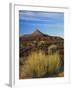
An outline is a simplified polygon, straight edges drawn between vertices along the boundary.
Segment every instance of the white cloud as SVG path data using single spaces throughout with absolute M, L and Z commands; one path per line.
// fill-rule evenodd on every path
M 62 19 L 63 21 L 63 13 L 52 13 L 54 12 L 50 13 L 49 11 L 49 13 L 45 12 L 41 12 L 29 11 L 20 11 L 19 16 L 20 14 L 20 19 L 25 20 L 32 20 L 39 21 L 37 20 L 41 21 L 45 20 L 43 21 L 49 21 L 49 19 L 54 20 L 58 19 Z

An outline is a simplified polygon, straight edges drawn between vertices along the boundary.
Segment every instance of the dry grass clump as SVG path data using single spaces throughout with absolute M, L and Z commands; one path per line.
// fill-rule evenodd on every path
M 61 62 L 59 54 L 56 50 L 54 54 L 54 51 L 53 54 L 51 53 L 47 55 L 44 55 L 46 54 L 42 51 L 40 49 L 37 53 L 36 51 L 31 53 L 28 57 L 24 64 L 20 69 L 20 77 L 23 78 L 33 78 L 37 77 L 35 78 L 45 76 L 47 74 L 51 74 L 55 72 L 58 72 L 61 65 L 59 64 L 61 63 L 60 60 Z M 48 53 L 51 52 L 50 50 Z M 54 47 L 56 48 L 55 45 Z
M 51 73 L 58 72 L 60 68 L 61 64 L 61 62 L 60 57 L 58 53 L 56 53 L 52 55 L 48 55 L 48 73 Z

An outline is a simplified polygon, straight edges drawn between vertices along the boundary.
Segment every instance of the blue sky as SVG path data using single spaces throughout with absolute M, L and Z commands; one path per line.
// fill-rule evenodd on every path
M 33 32 L 37 29 L 38 29 L 42 32 L 49 35 L 56 36 L 64 37 L 64 13 L 58 12 L 47 12 L 33 11 L 28 11 L 20 10 L 19 13 L 19 29 L 20 35 L 29 34 Z

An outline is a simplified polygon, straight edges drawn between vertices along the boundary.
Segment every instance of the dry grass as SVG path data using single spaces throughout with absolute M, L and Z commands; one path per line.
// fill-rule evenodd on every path
M 47 69 L 47 63 L 45 54 L 41 51 L 37 52 L 32 52 L 31 54 L 27 59 L 27 60 L 23 66 L 21 70 L 22 75 L 20 76 L 29 77 L 40 77 L 44 75 L 46 73 Z
M 48 55 L 48 73 L 51 73 L 58 72 L 60 68 L 61 64 L 61 62 L 60 57 L 58 53 L 54 53 L 53 55 Z
M 28 56 L 27 61 L 25 61 L 25 64 L 21 66 L 20 67 L 20 79 L 25 78 L 30 78 L 41 77 L 45 75 L 47 72 L 47 74 L 50 73 L 48 74 L 56 72 L 59 70 L 60 66 L 60 57 L 58 53 L 56 51 L 55 53 L 50 55 L 49 53 L 49 55 L 45 55 L 43 51 L 41 51 L 35 52 L 37 51 L 33 52 Z

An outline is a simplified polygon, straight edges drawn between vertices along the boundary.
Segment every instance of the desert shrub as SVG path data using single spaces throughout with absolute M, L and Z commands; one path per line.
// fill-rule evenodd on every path
M 38 41 L 33 41 L 33 44 L 36 45 L 38 44 Z
M 51 45 L 48 49 L 48 73 L 51 73 L 58 72 L 61 66 L 61 59 L 59 53 L 59 52 L 56 45 Z
M 55 45 L 50 45 L 48 49 L 48 54 L 52 54 L 51 55 L 57 52 L 57 46 Z
M 27 57 L 20 57 L 19 59 L 19 63 L 20 65 L 24 65 L 26 58 Z
M 60 72 L 59 71 L 61 64 L 61 62 L 59 54 L 57 52 L 51 55 L 48 55 L 48 73 L 51 74 L 56 72 Z
M 22 58 L 19 59 L 19 64 L 22 65 L 24 64 L 24 59 Z
M 60 57 L 58 52 L 56 52 L 52 54 L 47 55 L 46 56 L 44 52 L 39 50 L 39 51 L 32 52 L 28 57 L 26 61 L 25 62 L 25 63 L 22 68 L 21 71 L 21 77 L 26 78 L 32 78 L 45 76 L 47 74 L 53 74 L 55 72 L 59 71 L 60 65 Z

